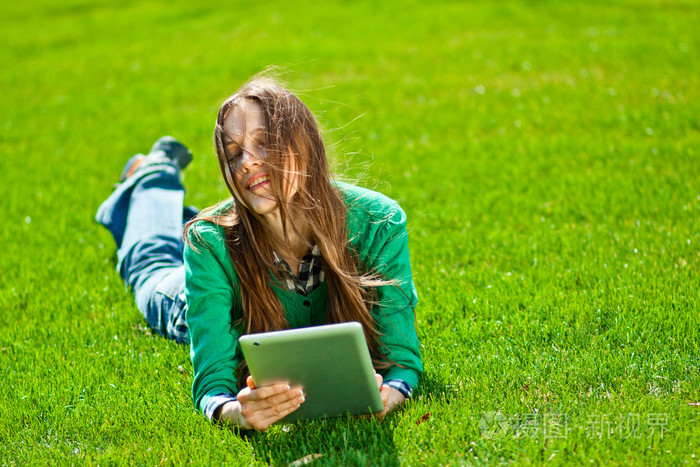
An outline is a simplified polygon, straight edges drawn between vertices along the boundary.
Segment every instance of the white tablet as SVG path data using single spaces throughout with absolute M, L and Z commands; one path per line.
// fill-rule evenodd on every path
M 383 403 L 375 380 L 373 367 L 361 324 L 356 322 L 352 322 L 264 333 L 244 335 L 239 340 L 248 367 L 257 387 L 281 383 L 303 387 L 305 402 L 295 411 L 278 422 L 282 423 L 304 419 L 326 418 L 347 415 L 365 414 L 383 411 Z

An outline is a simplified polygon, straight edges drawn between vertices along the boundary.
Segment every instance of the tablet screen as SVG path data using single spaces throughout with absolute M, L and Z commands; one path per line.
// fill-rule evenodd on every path
M 362 328 L 358 322 L 351 322 L 289 330 L 246 335 L 239 339 L 243 353 L 256 386 L 284 383 L 303 388 L 306 401 L 298 409 L 278 422 L 282 423 L 303 419 L 325 418 L 346 415 L 364 414 L 382 411 L 383 405 L 374 375 L 374 371 Z

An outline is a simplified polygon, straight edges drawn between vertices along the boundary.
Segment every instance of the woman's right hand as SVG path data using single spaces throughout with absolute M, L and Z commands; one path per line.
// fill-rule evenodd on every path
M 232 410 L 224 410 L 221 415 L 243 428 L 264 431 L 271 425 L 285 416 L 295 411 L 305 400 L 302 389 L 298 387 L 291 387 L 286 384 L 273 385 L 256 388 L 252 376 L 247 376 L 247 387 L 243 389 L 237 394 L 238 406 L 231 407 Z

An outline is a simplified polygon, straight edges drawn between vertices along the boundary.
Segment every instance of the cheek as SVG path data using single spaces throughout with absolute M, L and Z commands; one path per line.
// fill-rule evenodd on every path
M 236 174 L 230 166 L 226 166 L 226 182 L 235 197 L 241 201 L 242 201 L 241 195 L 239 191 L 240 181 L 236 179 Z
M 227 165 L 226 168 L 226 179 L 228 183 L 232 186 L 236 186 L 236 182 L 240 183 L 241 179 L 240 178 L 240 174 L 236 171 L 234 169 L 231 165 Z
M 232 170 L 229 165 L 226 165 L 225 168 L 225 174 L 224 172 L 226 183 L 230 186 L 234 186 L 234 181 L 233 177 Z

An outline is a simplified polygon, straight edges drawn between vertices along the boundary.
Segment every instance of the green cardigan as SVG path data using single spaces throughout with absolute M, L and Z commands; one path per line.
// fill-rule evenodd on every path
M 411 272 L 405 214 L 396 202 L 379 193 L 342 183 L 336 183 L 345 198 L 348 209 L 347 226 L 349 239 L 364 264 L 398 283 L 401 288 L 391 285 L 379 287 L 377 291 L 378 306 L 373 307 L 373 315 L 380 333 L 383 350 L 391 360 L 404 367 L 394 366 L 383 372 L 384 380 L 401 379 L 416 389 L 422 369 L 419 344 L 416 332 L 414 308 L 417 303 L 417 296 Z M 186 246 L 184 251 L 186 274 L 187 316 L 194 375 L 192 391 L 194 404 L 203 411 L 210 397 L 223 393 L 238 394 L 235 369 L 243 358 L 237 341 L 241 331 L 232 326 L 231 311 L 239 318 L 243 316 L 237 273 L 225 248 L 223 229 L 209 222 L 199 221 L 189 232 L 189 240 L 195 247 Z M 273 286 L 285 311 L 290 327 L 295 328 L 325 324 L 327 301 L 327 286 L 325 281 L 306 297 Z M 230 200 L 217 207 L 217 212 L 225 211 L 232 205 Z

